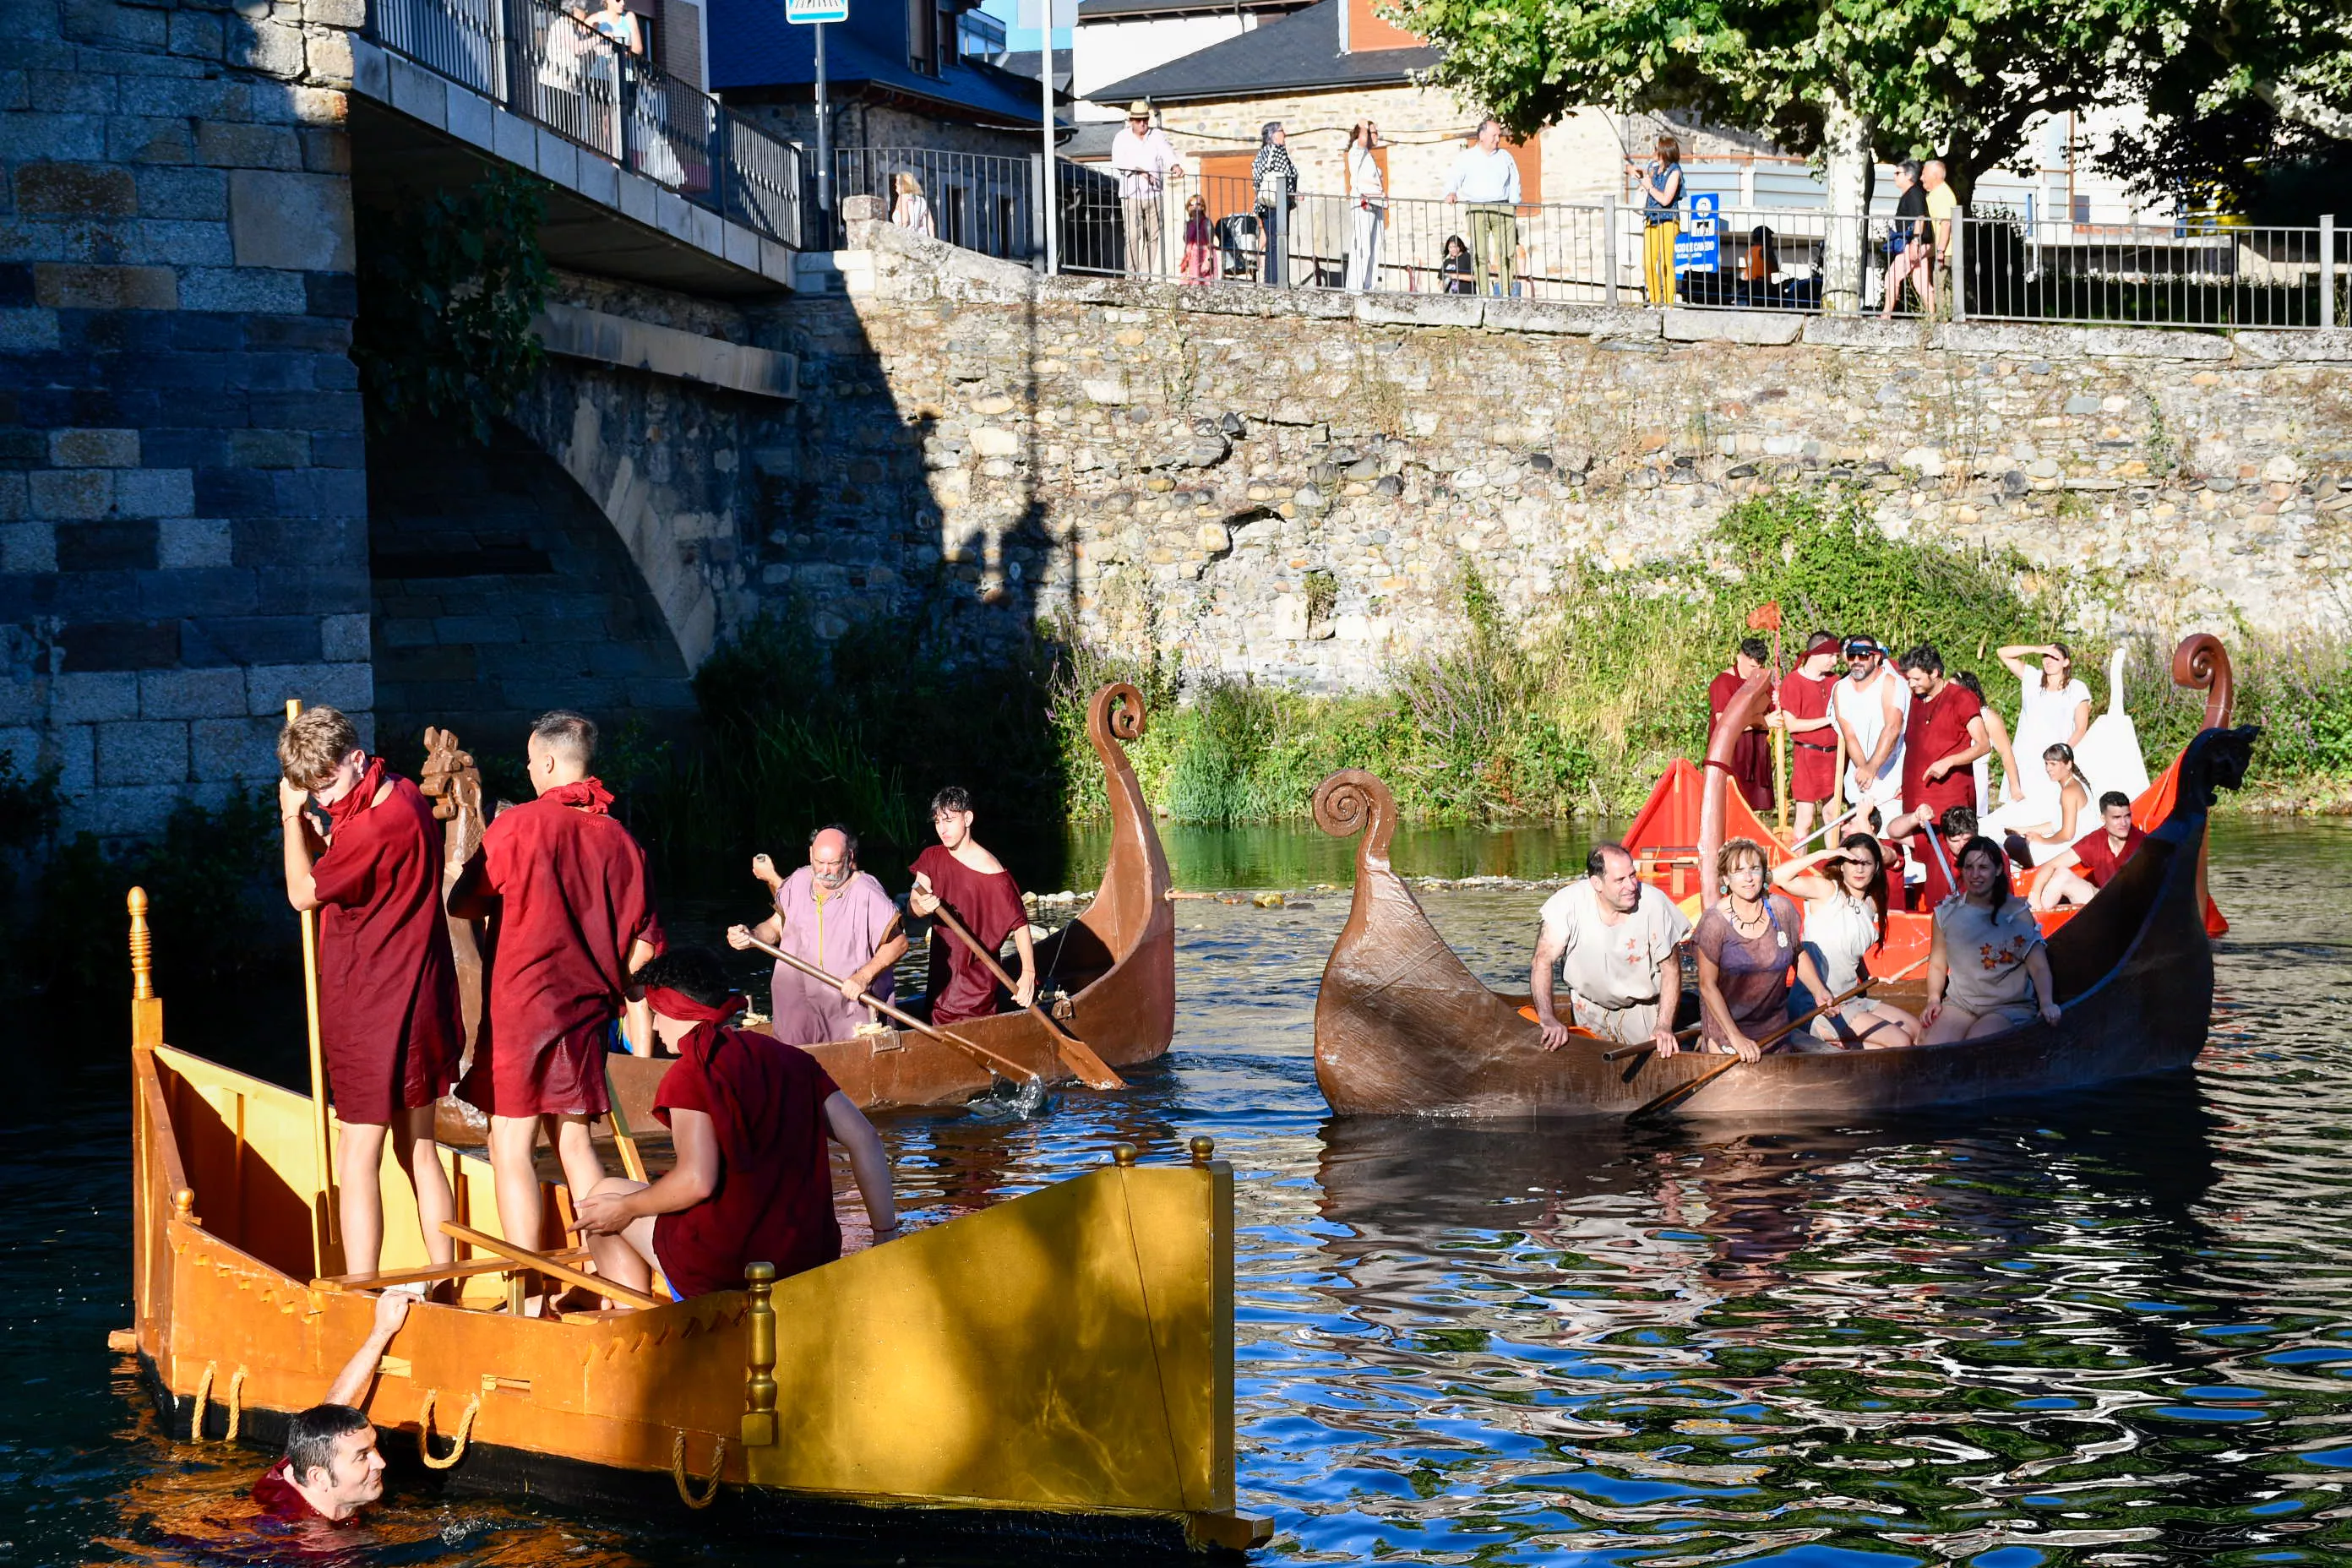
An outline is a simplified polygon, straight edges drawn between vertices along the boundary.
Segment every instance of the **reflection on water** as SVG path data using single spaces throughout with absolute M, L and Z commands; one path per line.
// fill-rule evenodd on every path
M 1239 1419 L 1243 1507 L 1277 1520 L 1276 1556 L 1318 1562 L 1772 1563 L 1821 1567 L 2326 1562 L 2352 1552 L 2342 1482 L 2352 1476 L 2352 1253 L 2340 1215 L 2352 1194 L 2343 1005 L 2352 971 L 2334 915 L 2300 896 L 2352 870 L 2352 830 L 2233 825 L 2215 846 L 2215 889 L 2236 928 L 2221 946 L 2221 1019 L 2196 1073 L 1979 1110 L 1747 1133 L 1328 1121 L 1312 1084 L 1310 1003 L 1345 894 L 1280 910 L 1182 904 L 1178 1053 L 1119 1098 L 1068 1093 L 1043 1115 L 905 1119 L 887 1128 L 915 1215 L 930 1222 L 1098 1162 L 1121 1139 L 1171 1159 L 1192 1134 L 1212 1132 L 1240 1174 Z M 20 1123 L 5 1153 L 0 1421 L 0 1561 L 217 1562 L 258 1458 L 165 1442 L 102 1337 L 124 1320 L 121 1072 L 53 1068 L 55 1115 L 37 1152 Z M 510 1502 L 438 1498 L 406 1482 L 362 1561 L 394 1564 L 772 1563 L 773 1548 L 710 1544 L 687 1519 L 561 1519 Z M 1307 885 L 1342 874 L 1320 837 L 1171 836 L 1181 884 Z M 1437 921 L 1492 979 L 1523 970 L 1538 892 L 1482 889 L 1430 896 Z M 1583 840 L 1560 834 L 1541 851 L 1459 842 L 1413 870 L 1544 875 L 1580 860 Z M 206 1047 L 232 1058 L 244 1048 L 225 1026 Z

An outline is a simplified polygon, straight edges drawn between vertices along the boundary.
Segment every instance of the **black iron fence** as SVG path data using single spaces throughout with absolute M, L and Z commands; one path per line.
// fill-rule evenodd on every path
M 575 13 L 535 0 L 370 0 L 367 32 L 375 42 L 639 174 L 764 236 L 798 247 L 809 243 L 803 172 L 795 148 L 724 108 L 716 99 L 652 66 Z
M 837 148 L 834 153 L 835 202 L 858 195 L 878 197 L 885 214 L 904 226 L 985 255 L 1028 263 L 1044 254 L 1045 234 L 1034 196 L 1042 154 L 1020 157 L 919 148 Z M 835 243 L 846 243 L 846 234 L 835 216 Z

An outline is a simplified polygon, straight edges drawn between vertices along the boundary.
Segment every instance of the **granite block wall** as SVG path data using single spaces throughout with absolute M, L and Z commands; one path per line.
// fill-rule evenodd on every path
M 23 771 L 54 766 L 68 798 L 68 826 L 111 833 L 150 830 L 183 795 L 216 802 L 240 781 L 270 779 L 275 718 L 289 695 L 369 710 L 372 698 L 362 416 L 348 341 L 355 302 L 342 94 L 357 0 L 294 0 L 236 6 L 198 1 L 5 0 L 0 16 L 12 47 L 0 67 L 0 745 Z

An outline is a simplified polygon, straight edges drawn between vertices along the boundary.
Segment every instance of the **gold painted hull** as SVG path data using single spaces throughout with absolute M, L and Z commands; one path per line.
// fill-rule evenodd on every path
M 498 1274 L 469 1277 L 462 1306 L 419 1304 L 386 1354 L 368 1405 L 392 1452 L 430 1427 L 425 1451 L 437 1465 L 464 1435 L 451 1477 L 465 1484 L 678 1509 L 717 1471 L 725 1487 L 706 1521 L 756 1521 L 761 1529 L 1052 1544 L 1057 1551 L 1246 1548 L 1265 1532 L 1234 1511 L 1232 1181 L 1225 1165 L 1110 1165 L 775 1283 L 774 1440 L 746 1417 L 751 1298 L 737 1290 L 643 1311 L 549 1320 L 508 1315 Z M 135 1342 L 178 1433 L 224 1430 L 234 1405 L 242 1434 L 267 1440 L 318 1398 L 368 1329 L 373 1299 L 313 1278 L 341 1267 L 332 1247 L 314 1257 L 322 1198 L 310 1146 L 309 1099 L 161 1045 L 160 1003 L 134 1002 Z M 422 1265 L 422 1239 L 403 1179 L 387 1167 L 385 1270 Z M 446 1151 L 462 1223 L 497 1234 L 488 1169 L 477 1156 Z

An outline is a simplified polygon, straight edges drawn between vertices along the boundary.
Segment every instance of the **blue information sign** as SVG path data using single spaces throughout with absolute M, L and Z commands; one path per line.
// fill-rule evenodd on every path
M 827 23 L 845 23 L 848 16 L 848 0 L 785 0 L 786 18 L 789 24 L 806 25 Z
M 1689 224 L 1676 236 L 1675 262 L 1677 271 L 1715 272 L 1720 265 L 1720 196 L 1713 193 L 1694 194 L 1689 200 Z

